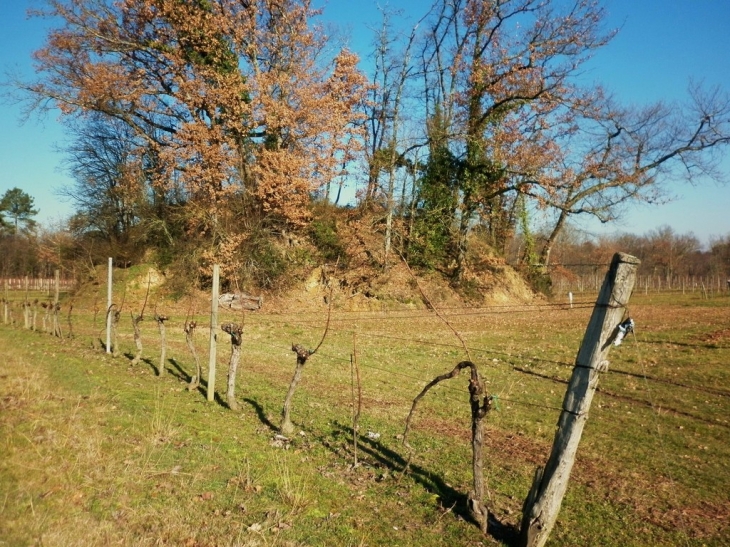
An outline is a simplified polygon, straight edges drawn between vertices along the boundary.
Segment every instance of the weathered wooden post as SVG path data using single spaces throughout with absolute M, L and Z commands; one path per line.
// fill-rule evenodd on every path
M 4 281 L 4 296 L 3 305 L 4 309 L 3 313 L 4 319 L 4 324 L 8 325 L 8 309 L 9 305 L 8 294 L 8 282 L 7 277 Z
M 209 349 L 209 368 L 207 390 L 207 400 L 212 402 L 214 400 L 215 388 L 216 360 L 217 325 L 218 311 L 219 289 L 220 267 L 216 263 L 213 267 L 212 296 L 211 307 L 210 334 Z
M 575 362 L 575 366 L 565 395 L 551 454 L 544 469 L 537 468 L 531 489 L 524 503 L 519 545 L 523 547 L 540 547 L 545 544 L 557 518 L 565 492 L 600 373 L 606 370 L 608 363 L 605 359 L 622 318 L 635 283 L 637 266 L 641 263 L 637 258 L 623 253 L 617 253 L 613 258 L 610 268 L 605 278 Z
M 30 324 L 31 314 L 30 303 L 28 298 L 30 286 L 29 285 L 29 276 L 26 275 L 24 279 L 25 295 L 23 303 L 24 329 L 30 329 Z
M 112 264 L 113 260 L 110 256 L 108 259 L 108 270 L 107 281 L 108 285 L 107 290 L 107 311 L 106 334 L 106 352 L 107 354 L 111 353 L 111 340 L 112 318 L 110 311 L 111 311 L 112 301 Z
M 60 285 L 60 270 L 56 269 L 54 276 L 54 282 L 55 290 L 54 294 L 53 311 L 53 315 L 52 319 L 53 323 L 53 335 L 62 338 L 62 335 L 59 321 L 58 316 L 60 309 L 59 299 Z

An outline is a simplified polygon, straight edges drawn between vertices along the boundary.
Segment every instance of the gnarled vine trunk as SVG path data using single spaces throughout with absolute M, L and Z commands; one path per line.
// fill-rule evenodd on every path
M 233 323 L 226 323 L 221 325 L 221 329 L 230 335 L 231 339 L 231 355 L 229 365 L 227 384 L 227 404 L 231 410 L 237 411 L 239 407 L 235 399 L 235 383 L 237 370 L 240 359 L 240 350 L 242 343 L 242 335 L 243 327 Z
M 186 343 L 195 361 L 196 369 L 194 376 L 192 376 L 187 388 L 190 391 L 198 388 L 200 384 L 201 372 L 201 364 L 194 345 L 193 335 L 197 324 L 194 320 L 190 322 L 186 322 L 184 328 Z

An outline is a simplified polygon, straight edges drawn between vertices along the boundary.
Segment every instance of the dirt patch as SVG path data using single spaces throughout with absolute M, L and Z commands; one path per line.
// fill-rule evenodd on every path
M 342 211 L 337 216 L 337 234 L 347 257 L 335 265 L 335 261 L 297 272 L 295 277 L 302 280 L 279 294 L 266 296 L 266 311 L 279 311 L 279 306 L 295 302 L 306 310 L 319 307 L 332 289 L 336 307 L 353 311 L 376 311 L 409 308 L 423 309 L 431 305 L 441 308 L 458 307 L 468 304 L 521 303 L 532 301 L 537 297 L 520 276 L 476 236 L 472 240 L 462 283 L 458 286 L 453 285 L 448 271 L 433 271 L 429 272 L 411 271 L 397 251 L 393 250 L 385 256 L 383 226 L 377 215 L 367 215 L 359 211 Z M 297 242 L 304 247 L 305 242 Z
M 712 343 L 716 344 L 726 342 L 730 342 L 730 328 L 724 328 L 698 337 L 702 342 Z
M 730 501 L 714 503 L 698 499 L 695 505 L 683 505 L 671 493 L 675 486 L 672 480 L 666 477 L 647 477 L 624 471 L 608 460 L 584 455 L 579 453 L 571 474 L 571 480 L 594 491 L 597 497 L 628 506 L 642 519 L 667 530 L 681 530 L 694 539 L 705 539 L 720 536 L 729 529 L 730 518 Z M 486 427 L 485 432 L 485 451 L 499 450 L 500 460 L 514 462 L 517 468 L 544 466 L 550 452 L 550 445 L 517 433 Z M 465 443 L 471 443 L 471 433 L 468 427 L 456 422 L 432 417 L 424 417 L 418 420 L 418 429 L 457 439 Z M 656 494 L 658 490 L 667 492 L 666 501 L 660 508 L 657 503 Z

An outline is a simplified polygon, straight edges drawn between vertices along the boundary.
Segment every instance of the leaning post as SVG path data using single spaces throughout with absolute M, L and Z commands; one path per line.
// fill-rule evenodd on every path
M 564 399 L 551 453 L 544 469 L 537 468 L 532 486 L 523 506 L 523 514 L 518 545 L 522 547 L 541 547 L 545 544 L 556 521 L 567 486 L 572 468 L 600 373 L 607 369 L 608 363 L 606 359 L 610 346 L 616 335 L 635 283 L 637 270 L 640 260 L 625 253 L 616 253 L 605 278 L 584 336 Z
M 209 368 L 207 390 L 207 400 L 212 402 L 214 400 L 215 388 L 216 358 L 217 327 L 219 292 L 219 286 L 220 268 L 216 263 L 213 267 L 212 294 L 211 308 L 210 331 L 209 354 Z

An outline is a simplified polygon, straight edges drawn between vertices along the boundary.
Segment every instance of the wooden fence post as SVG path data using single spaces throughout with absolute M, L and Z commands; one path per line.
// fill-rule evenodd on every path
M 543 547 L 556 521 L 565 492 L 600 373 L 608 367 L 606 358 L 634 286 L 636 278 L 636 271 L 640 262 L 637 258 L 623 253 L 616 253 L 613 258 L 610 268 L 605 278 L 582 342 L 565 396 L 556 434 L 550 456 L 544 469 L 537 468 L 532 486 L 524 504 L 519 543 L 522 547 Z
M 107 292 L 106 337 L 106 353 L 111 354 L 111 339 L 112 317 L 111 307 L 112 305 L 112 267 L 113 261 L 112 256 L 108 258 Z
M 30 329 L 30 306 L 28 298 L 29 291 L 30 287 L 29 282 L 29 276 L 25 275 L 24 281 L 25 295 L 23 301 L 23 310 L 24 328 Z
M 60 309 L 59 299 L 60 289 L 60 270 L 56 269 L 54 276 L 54 290 L 53 313 L 52 321 L 53 323 L 53 336 L 56 336 L 62 339 L 62 335 L 59 321 L 58 316 Z
M 7 277 L 4 281 L 4 309 L 3 316 L 4 314 L 4 324 L 8 324 L 8 313 L 9 309 L 8 290 L 8 280 Z
M 210 328 L 209 357 L 209 368 L 207 390 L 207 400 L 212 402 L 214 400 L 215 388 L 216 360 L 217 324 L 219 292 L 219 285 L 220 267 L 216 263 L 213 268 L 212 294 Z

